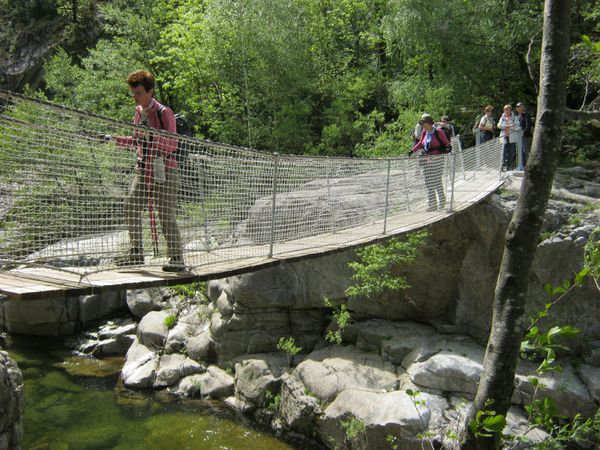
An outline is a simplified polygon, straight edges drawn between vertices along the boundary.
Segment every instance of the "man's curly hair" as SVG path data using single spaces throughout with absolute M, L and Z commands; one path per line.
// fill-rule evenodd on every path
M 127 78 L 127 82 L 130 87 L 136 87 L 142 85 L 145 89 L 148 93 L 150 90 L 155 88 L 155 79 L 153 75 L 149 72 L 144 70 L 141 70 L 130 73 Z

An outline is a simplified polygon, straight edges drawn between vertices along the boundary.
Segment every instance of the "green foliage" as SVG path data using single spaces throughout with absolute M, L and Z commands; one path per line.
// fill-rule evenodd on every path
M 356 439 L 365 432 L 365 424 L 360 419 L 354 418 L 347 420 L 342 420 L 340 423 L 345 432 L 346 439 L 351 442 Z
M 326 296 L 323 300 L 325 306 L 332 309 L 333 311 L 331 318 L 336 323 L 337 329 L 335 330 L 328 330 L 325 340 L 329 342 L 340 346 L 343 340 L 342 335 L 345 329 L 348 325 L 351 317 L 346 305 L 342 304 L 336 307 Z
M 506 420 L 505 416 L 497 414 L 492 410 L 485 409 L 477 412 L 475 418 L 468 424 L 471 431 L 475 436 L 484 437 L 489 437 L 494 439 L 497 446 L 502 438 L 502 432 L 506 425 Z M 484 407 L 487 408 L 491 406 L 492 401 L 487 400 Z
M 281 400 L 281 395 L 279 394 L 274 395 L 272 392 L 268 391 L 265 392 L 266 407 L 269 411 L 276 412 L 280 409 L 279 408 Z
M 562 152 L 562 158 L 573 163 L 579 163 L 587 161 L 596 161 L 600 160 L 600 149 L 596 143 L 600 140 L 600 127 L 595 125 L 580 121 L 565 122 L 563 131 Z
M 296 346 L 294 337 L 281 337 L 277 345 L 277 349 L 284 352 L 287 356 L 288 367 L 292 367 L 294 356 L 300 352 L 303 348 Z
M 391 435 L 386 435 L 386 441 L 389 445 L 392 450 L 397 450 L 399 447 L 399 438 L 395 436 Z
M 350 296 L 359 296 L 370 298 L 387 290 L 402 290 L 409 287 L 404 276 L 393 272 L 394 267 L 412 262 L 416 258 L 418 250 L 424 243 L 429 235 L 425 230 L 408 234 L 407 240 L 391 239 L 384 244 L 376 244 L 364 247 L 356 252 L 360 260 L 348 264 L 354 271 L 352 279 L 358 282 L 347 289 L 346 294 Z
M 192 282 L 189 283 L 172 286 L 171 289 L 177 296 L 188 299 L 193 299 L 200 295 L 202 299 L 206 300 L 205 294 L 207 289 L 207 282 Z
M 427 426 L 423 418 L 421 411 L 422 408 L 426 408 L 426 401 L 417 399 L 417 398 L 422 392 L 414 390 L 408 388 L 405 392 L 409 397 L 416 411 L 422 426 L 423 430 L 426 430 Z M 430 432 L 424 431 L 418 434 L 418 436 L 421 440 L 427 441 L 432 449 L 436 448 L 432 440 L 433 436 Z
M 175 314 L 171 314 L 164 318 L 164 324 L 168 329 L 172 329 L 177 323 L 178 319 L 176 315 Z
M 531 319 L 531 324 L 521 344 L 521 357 L 532 360 L 541 360 L 536 370 L 536 375 L 528 380 L 534 387 L 531 403 L 526 407 L 529 417 L 529 428 L 541 427 L 549 431 L 550 437 L 535 447 L 539 449 L 564 449 L 574 442 L 586 442 L 593 446 L 600 444 L 600 415 L 598 411 L 593 418 L 584 419 L 578 414 L 570 421 L 558 414 L 555 402 L 550 398 L 546 397 L 540 398 L 539 394 L 545 387 L 540 380 L 545 373 L 563 370 L 556 362 L 556 349 L 567 350 L 565 346 L 555 341 L 560 338 L 575 338 L 579 332 L 575 327 L 554 325 L 544 332 L 536 325 L 539 321 L 549 316 L 551 308 L 566 297 L 573 289 L 582 286 L 585 279 L 590 278 L 595 282 L 599 292 L 598 279 L 600 272 L 600 244 L 598 238 L 600 234 L 600 228 L 597 228 L 591 235 L 585 250 L 584 266 L 579 272 L 575 273 L 572 280 L 567 279 L 560 285 L 554 286 L 548 283 L 544 287 L 548 296 L 554 299 L 550 302 L 546 303 L 544 309 Z
M 124 78 L 132 69 L 147 68 L 157 76 L 157 97 L 192 120 L 199 136 L 214 140 L 288 153 L 376 156 L 403 155 L 410 144 L 409 134 L 421 113 L 452 116 L 463 135 L 467 135 L 475 116 L 487 102 L 498 105 L 519 100 L 534 105 L 535 91 L 522 58 L 531 47 L 531 67 L 539 67 L 542 2 L 500 3 L 494 1 L 434 0 L 424 3 L 411 0 L 355 0 L 333 1 L 297 0 L 238 2 L 230 0 L 113 0 L 109 2 L 90 0 L 48 0 L 26 1 L 0 0 L 0 58 L 18 60 L 17 51 L 37 33 L 56 35 L 57 53 L 46 63 L 45 93 L 54 100 L 128 121 L 131 117 L 131 100 L 124 95 Z M 581 36 L 574 44 L 570 62 L 569 97 L 573 108 L 588 104 L 598 96 L 598 12 L 591 2 L 576 1 L 573 7 L 574 36 Z M 570 123 L 565 138 L 566 156 L 579 160 L 596 156 L 597 127 Z M 55 20 L 51 31 L 34 29 Z

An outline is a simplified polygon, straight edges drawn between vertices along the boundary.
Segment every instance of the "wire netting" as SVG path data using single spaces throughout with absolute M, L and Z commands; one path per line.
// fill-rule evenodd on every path
M 420 213 L 447 215 L 448 211 L 462 209 L 498 187 L 501 173 L 501 144 L 497 139 L 463 150 L 457 137 L 453 141 L 454 153 L 442 156 L 381 159 L 311 157 L 269 153 L 151 130 L 0 90 L 0 267 L 12 267 L 16 264 L 41 264 L 81 272 L 115 269 L 120 257 L 127 256 L 136 240 L 144 266 L 161 266 L 170 258 L 182 256 L 186 267 L 194 268 L 215 260 L 224 261 L 262 256 L 270 257 L 290 250 L 346 246 L 353 242 L 355 234 L 378 236 L 392 231 Z M 171 175 L 180 179 L 178 185 L 161 184 L 156 175 L 148 179 L 139 169 L 136 153 L 141 144 L 187 147 L 188 156 Z M 167 200 L 171 186 L 174 190 L 172 204 Z

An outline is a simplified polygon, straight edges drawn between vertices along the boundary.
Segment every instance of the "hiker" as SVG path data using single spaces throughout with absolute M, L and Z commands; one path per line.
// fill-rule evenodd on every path
M 419 121 L 415 126 L 413 130 L 412 135 L 413 145 L 416 145 L 419 141 L 421 137 L 422 132 L 422 128 L 421 121 L 427 118 L 431 118 L 430 114 L 424 113 Z
M 451 138 L 456 136 L 455 126 L 451 123 L 449 117 L 445 115 L 441 117 L 440 121 L 437 125 L 445 131 L 446 137 L 450 139 Z
M 525 105 L 519 101 L 516 105 L 519 121 L 522 132 L 522 148 L 520 157 L 519 162 L 519 170 L 523 170 L 525 165 L 527 161 L 528 155 L 530 151 L 532 139 L 532 122 L 530 114 L 526 110 Z
M 115 137 L 116 145 L 137 148 L 137 161 L 134 178 L 125 202 L 124 210 L 129 232 L 130 246 L 129 253 L 116 259 L 115 264 L 119 266 L 143 265 L 144 259 L 142 229 L 142 213 L 147 203 L 150 216 L 153 242 L 157 253 L 157 243 L 158 239 L 154 217 L 154 206 L 156 206 L 158 217 L 167 245 L 168 263 L 161 268 L 167 272 L 177 272 L 185 270 L 180 233 L 176 219 L 176 203 L 179 184 L 179 173 L 175 155 L 177 139 L 156 134 L 153 130 L 164 130 L 176 134 L 176 123 L 173 111 L 169 108 L 162 105 L 154 98 L 155 90 L 155 78 L 151 73 L 141 70 L 129 74 L 127 81 L 130 96 L 136 101 L 134 124 L 148 129 L 137 129 L 132 137 Z
M 506 170 L 514 170 L 516 161 L 515 162 L 517 144 L 521 138 L 521 130 L 518 117 L 512 112 L 512 106 L 508 104 L 503 107 L 503 113 L 497 125 L 498 129 L 500 129 L 500 137 L 503 143 L 503 165 Z
M 493 117 L 493 108 L 490 104 L 484 108 L 484 114 L 479 121 L 478 128 L 480 135 L 480 144 L 484 143 L 491 140 L 494 136 L 495 126 L 495 121 Z
M 444 132 L 434 126 L 433 120 L 430 116 L 424 118 L 419 122 L 423 130 L 419 140 L 408 153 L 409 157 L 416 151 L 421 150 L 424 157 L 424 163 L 423 163 L 425 182 L 428 193 L 428 206 L 427 211 L 431 211 L 444 208 L 446 201 L 442 180 L 442 174 L 444 162 L 444 158 L 438 156 L 447 153 L 445 149 L 451 145 Z

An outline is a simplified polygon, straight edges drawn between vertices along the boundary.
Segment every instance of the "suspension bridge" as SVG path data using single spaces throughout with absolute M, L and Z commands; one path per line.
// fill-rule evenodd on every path
M 145 254 L 138 266 L 119 267 L 118 257 L 129 250 L 128 220 L 123 213 L 135 175 L 137 146 L 142 135 L 146 140 L 151 130 L 6 91 L 0 90 L 0 294 L 16 300 L 79 295 L 105 291 L 178 284 L 244 273 L 290 261 L 322 255 L 378 241 L 424 227 L 474 205 L 502 186 L 501 144 L 497 139 L 463 150 L 458 139 L 453 139 L 453 153 L 442 156 L 374 159 L 299 156 L 264 152 L 161 132 L 152 133 L 152 143 L 170 143 L 186 150 L 187 158 L 180 165 L 175 218 L 186 271 L 170 274 L 160 270 L 167 260 L 168 238 L 159 233 L 150 193 L 144 199 L 142 242 Z M 433 166 L 438 174 L 434 195 L 445 192 L 445 202 L 437 196 L 437 208 L 431 208 L 432 182 L 426 175 Z M 118 142 L 133 142 L 128 147 Z

